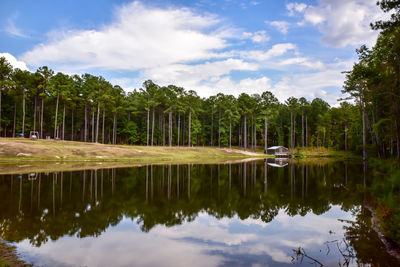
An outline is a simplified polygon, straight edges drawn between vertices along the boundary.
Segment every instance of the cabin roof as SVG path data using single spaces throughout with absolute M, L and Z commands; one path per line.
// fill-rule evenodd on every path
M 288 149 L 282 146 L 271 146 L 273 147 L 269 147 L 268 149 L 275 150 L 276 149 L 283 148 Z

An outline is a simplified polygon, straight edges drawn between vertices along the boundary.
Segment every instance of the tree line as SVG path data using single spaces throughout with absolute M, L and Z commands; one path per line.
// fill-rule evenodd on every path
M 352 70 L 347 72 L 343 92 L 350 96 L 354 101 L 342 101 L 339 107 L 330 107 L 328 103 L 318 97 L 309 102 L 305 97 L 298 98 L 290 97 L 283 104 L 269 91 L 251 95 L 243 93 L 237 97 L 220 93 L 206 98 L 199 97 L 195 91 L 172 85 L 160 86 L 149 80 L 144 82 L 142 88 L 126 93 L 119 85 L 113 85 L 102 77 L 89 74 L 77 75 L 69 75 L 59 72 L 57 73 L 45 66 L 38 68 L 35 73 L 13 68 L 4 57 L 0 59 L 0 137 L 28 136 L 28 131 L 38 131 L 40 139 L 48 137 L 57 139 L 99 143 L 174 146 L 209 146 L 228 147 L 237 146 L 247 150 L 265 149 L 272 145 L 281 145 L 289 147 L 293 150 L 297 147 L 323 147 L 360 153 L 366 158 L 367 154 L 384 158 L 390 156 L 400 158 L 400 52 L 399 1 L 386 0 L 378 3 L 384 12 L 395 11 L 389 21 L 380 21 L 370 24 L 372 28 L 381 30 L 375 46 L 371 50 L 362 45 L 357 51 L 360 60 L 355 63 Z
M 352 70 L 347 72 L 343 92 L 349 94 L 350 98 L 354 99 L 357 106 L 361 113 L 362 127 L 362 131 L 363 159 L 367 158 L 368 146 L 375 146 L 374 152 L 380 157 L 386 157 L 389 150 L 391 155 L 396 154 L 400 160 L 400 108 L 399 104 L 400 100 L 400 0 L 383 0 L 376 3 L 385 13 L 391 13 L 390 19 L 386 21 L 377 21 L 371 24 L 371 29 L 380 30 L 376 43 L 371 49 L 364 45 L 357 49 L 358 58 L 358 62 L 354 64 Z
M 38 131 L 40 139 L 48 137 L 56 139 L 117 144 L 125 144 L 173 146 L 210 146 L 227 147 L 238 146 L 250 151 L 273 145 L 282 145 L 290 147 L 328 147 L 347 150 L 358 150 L 360 143 L 360 112 L 357 106 L 344 101 L 340 107 L 330 107 L 328 103 L 319 98 L 309 101 L 304 98 L 291 97 L 282 103 L 269 91 L 259 94 L 250 95 L 243 93 L 237 97 L 220 93 L 206 98 L 199 97 L 196 92 L 172 85 L 160 86 L 149 80 L 144 82 L 142 88 L 127 93 L 118 85 L 112 85 L 102 77 L 87 74 L 70 76 L 60 72 L 56 74 L 46 66 L 38 68 L 34 73 L 13 68 L 4 58 L 0 58 L 0 112 L 0 135 L 4 137 L 28 136 L 30 131 Z

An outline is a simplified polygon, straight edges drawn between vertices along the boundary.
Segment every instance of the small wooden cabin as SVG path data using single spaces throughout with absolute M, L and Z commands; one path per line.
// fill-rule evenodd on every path
M 272 146 L 267 149 L 267 154 L 272 155 L 286 157 L 288 156 L 288 148 L 281 146 Z

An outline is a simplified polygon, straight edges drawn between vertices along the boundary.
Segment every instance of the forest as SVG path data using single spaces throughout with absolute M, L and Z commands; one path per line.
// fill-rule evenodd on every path
M 0 136 L 5 137 L 29 136 L 29 131 L 37 131 L 40 138 L 50 138 L 66 140 L 115 144 L 129 144 L 153 146 L 197 146 L 240 147 L 246 150 L 262 149 L 274 145 L 284 145 L 293 150 L 297 147 L 327 148 L 354 152 L 361 155 L 385 158 L 390 157 L 400 158 L 400 26 L 399 1 L 382 1 L 378 3 L 384 12 L 392 12 L 391 20 L 372 23 L 371 28 L 381 31 L 374 47 L 361 46 L 357 51 L 359 59 L 350 71 L 345 71 L 346 77 L 342 92 L 344 93 L 339 106 L 333 107 L 319 97 L 312 100 L 291 97 L 282 103 L 269 91 L 250 95 L 243 93 L 237 97 L 220 93 L 206 98 L 200 98 L 195 91 L 182 88 L 174 85 L 160 86 L 150 80 L 145 81 L 142 87 L 131 92 L 125 92 L 119 85 L 113 85 L 102 77 L 89 74 L 77 75 L 68 75 L 60 72 L 56 73 L 45 65 L 34 72 L 25 71 L 13 68 L 4 57 L 0 58 Z

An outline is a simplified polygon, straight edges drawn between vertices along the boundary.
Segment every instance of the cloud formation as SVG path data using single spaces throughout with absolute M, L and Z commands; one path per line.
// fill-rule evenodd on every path
M 5 31 L 9 34 L 15 37 L 23 38 L 27 38 L 29 37 L 25 34 L 24 34 L 22 30 L 16 26 L 15 22 L 17 19 L 19 15 L 18 13 L 13 13 L 7 20 L 7 24 L 5 27 Z
M 69 73 L 81 73 L 88 72 L 106 77 L 114 84 L 118 84 L 130 91 L 141 86 L 144 80 L 150 79 L 161 85 L 175 84 L 189 90 L 196 90 L 200 96 L 206 97 L 220 92 L 237 96 L 243 92 L 251 94 L 270 90 L 282 101 L 291 96 L 320 97 L 332 104 L 336 103 L 343 80 L 343 66 L 313 58 L 313 55 L 305 55 L 301 53 L 302 44 L 297 41 L 289 40 L 290 35 L 285 35 L 282 42 L 277 42 L 270 33 L 263 29 L 252 30 L 238 28 L 221 16 L 208 13 L 200 13 L 194 9 L 174 7 L 162 8 L 135 1 L 129 4 L 123 5 L 114 10 L 114 16 L 111 23 L 92 29 L 74 29 L 61 31 L 55 30 L 47 34 L 48 39 L 23 54 L 18 64 L 25 62 L 34 68 L 46 65 L 58 71 Z M 369 30 L 368 25 L 380 11 L 368 0 L 318 0 L 314 6 L 295 1 L 286 5 L 290 21 L 281 20 L 265 21 L 264 27 L 274 27 L 283 34 L 287 34 L 290 26 L 295 25 L 297 19 L 299 25 L 315 27 L 322 33 L 322 40 L 332 46 L 341 47 L 374 40 L 376 33 Z M 113 77 L 110 71 L 118 72 L 118 77 Z
M 365 43 L 371 46 L 375 41 L 378 33 L 370 29 L 369 23 L 378 20 L 387 16 L 380 10 L 375 1 L 367 0 L 318 0 L 316 5 L 307 5 L 303 3 L 291 3 L 286 6 L 290 16 L 299 16 L 303 19 L 298 23 L 300 26 L 310 24 L 318 27 L 318 29 L 323 35 L 322 39 L 324 43 L 336 47 L 357 46 Z
M 0 57 L 4 57 L 13 67 L 14 68 L 18 68 L 22 70 L 29 70 L 25 62 L 17 60 L 14 56 L 9 53 L 0 53 Z
M 275 28 L 280 32 L 283 34 L 287 34 L 288 32 L 289 27 L 290 23 L 286 21 L 265 21 L 265 23 L 269 25 L 274 27 Z
M 215 52 L 226 47 L 228 42 L 224 39 L 229 31 L 218 28 L 219 21 L 214 15 L 199 15 L 186 8 L 172 9 L 163 9 L 148 7 L 138 2 L 134 2 L 120 7 L 116 12 L 116 20 L 111 25 L 105 26 L 97 30 L 75 30 L 59 33 L 46 43 L 38 45 L 32 50 L 23 55 L 22 59 L 31 65 L 38 66 L 44 64 L 49 64 L 63 66 L 70 66 L 76 69 L 94 68 L 128 70 L 134 70 L 159 66 L 175 63 L 179 63 L 215 58 Z

